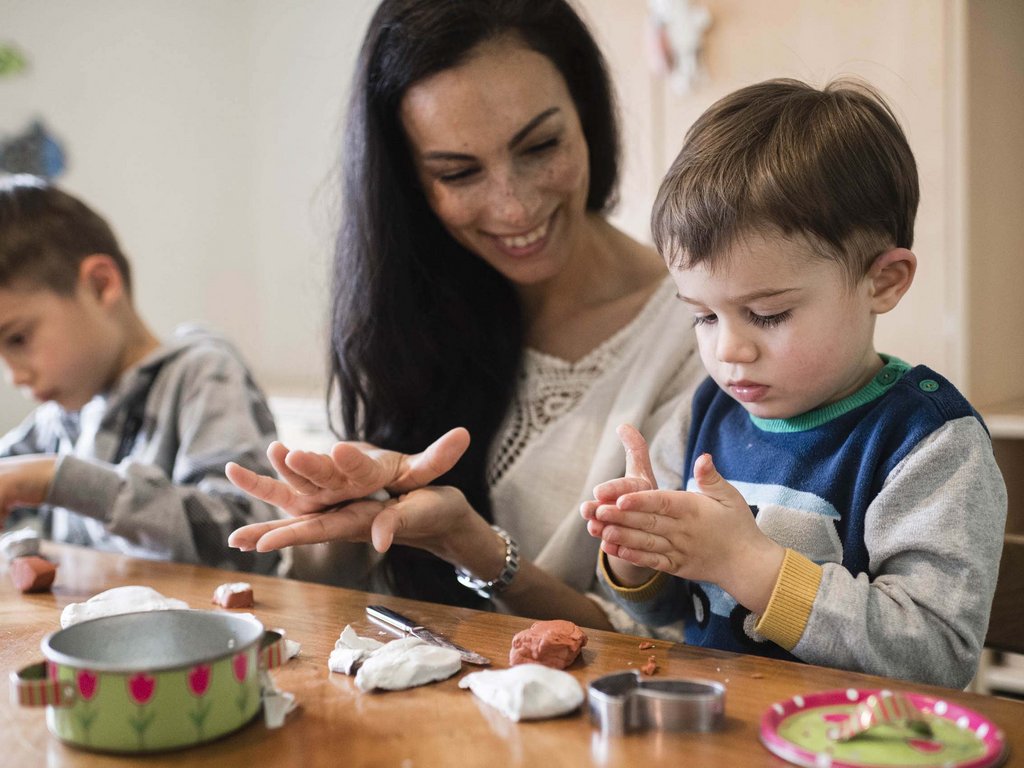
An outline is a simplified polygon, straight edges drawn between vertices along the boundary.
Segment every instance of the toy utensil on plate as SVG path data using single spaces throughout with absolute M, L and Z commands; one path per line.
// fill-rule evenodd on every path
M 1002 731 L 986 717 L 944 698 L 907 692 L 847 689 L 811 693 L 774 703 L 761 718 L 760 740 L 773 754 L 798 765 L 819 768 L 879 768 L 883 766 L 914 766 L 952 768 L 983 768 L 1000 765 L 1006 756 L 1007 746 Z

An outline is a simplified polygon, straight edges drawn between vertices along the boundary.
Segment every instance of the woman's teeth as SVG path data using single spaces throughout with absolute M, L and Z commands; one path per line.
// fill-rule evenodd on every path
M 535 243 L 541 239 L 547 234 L 548 222 L 546 222 L 537 228 L 523 235 L 519 235 L 512 237 L 499 237 L 500 242 L 507 247 L 516 248 L 521 248 L 529 246 Z

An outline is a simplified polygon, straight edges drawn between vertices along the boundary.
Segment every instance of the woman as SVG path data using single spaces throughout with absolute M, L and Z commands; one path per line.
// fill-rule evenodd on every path
M 282 480 L 261 477 L 233 465 L 228 476 L 241 488 L 297 517 L 237 530 L 231 544 L 263 550 L 327 540 L 369 541 L 386 554 L 387 585 L 368 585 L 423 599 L 476 605 L 473 584 L 508 611 L 543 618 L 566 618 L 591 627 L 612 627 L 608 604 L 592 594 L 597 551 L 576 511 L 596 483 L 622 474 L 625 465 L 614 428 L 627 420 L 671 449 L 664 480 L 678 483 L 690 389 L 704 376 L 692 343 L 664 330 L 689 324 L 657 254 L 610 225 L 602 215 L 612 201 L 618 168 L 617 131 L 610 85 L 602 57 L 582 21 L 563 0 L 383 0 L 364 40 L 352 93 L 345 168 L 344 221 L 334 262 L 332 384 L 341 408 L 341 434 L 364 443 L 339 443 L 328 457 L 273 445 L 268 453 Z M 401 498 L 341 504 L 383 490 Z M 456 581 L 452 565 L 463 570 L 463 585 Z M 423 454 L 413 454 L 443 433 Z

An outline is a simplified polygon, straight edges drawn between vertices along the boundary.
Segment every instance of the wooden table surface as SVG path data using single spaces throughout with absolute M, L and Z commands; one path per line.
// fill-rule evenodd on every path
M 942 696 L 985 714 L 1005 731 L 1010 748 L 1009 764 L 1024 763 L 1024 703 L 799 664 L 690 648 L 657 640 L 654 650 L 640 650 L 640 638 L 591 629 L 581 658 L 568 670 L 584 685 L 603 674 L 640 667 L 652 653 L 658 662 L 657 678 L 705 678 L 726 684 L 726 727 L 711 734 L 646 733 L 606 739 L 591 725 L 586 710 L 555 720 L 513 723 L 457 685 L 460 677 L 476 669 L 467 665 L 451 679 L 402 692 L 360 693 L 351 677 L 327 671 L 327 659 L 342 629 L 349 623 L 358 633 L 388 640 L 391 636 L 365 617 L 365 605 L 381 601 L 495 661 L 494 668 L 505 668 L 512 635 L 530 625 L 527 619 L 409 601 L 292 580 L 250 576 L 203 567 L 151 562 L 47 543 L 43 553 L 59 564 L 52 593 L 21 595 L 5 572 L 0 579 L 0 670 L 6 674 L 43 659 L 39 641 L 58 628 L 62 607 L 119 585 L 146 585 L 199 609 L 211 609 L 210 598 L 217 584 L 244 579 L 253 585 L 256 603 L 253 613 L 268 627 L 284 627 L 289 638 L 302 644 L 300 654 L 272 674 L 279 688 L 295 694 L 299 705 L 281 729 L 268 730 L 260 719 L 221 740 L 181 751 L 144 756 L 119 756 L 91 753 L 64 744 L 47 732 L 44 709 L 20 707 L 10 702 L 9 690 L 0 700 L 0 766 L 178 766 L 302 766 L 532 766 L 770 766 L 789 765 L 768 752 L 758 740 L 760 717 L 773 702 L 814 691 L 851 688 L 893 688 Z

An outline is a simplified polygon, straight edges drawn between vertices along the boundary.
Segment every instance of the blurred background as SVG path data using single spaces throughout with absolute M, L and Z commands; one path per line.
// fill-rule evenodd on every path
M 328 272 L 338 205 L 337 175 L 343 113 L 356 52 L 376 0 L 0 0 L 0 160 L 43 140 L 60 183 L 108 218 L 134 265 L 137 305 L 154 330 L 165 336 L 181 321 L 199 321 L 234 339 L 270 397 L 285 442 L 310 449 L 325 445 L 324 406 Z M 997 0 L 574 0 L 607 55 L 619 96 L 624 142 L 624 172 L 614 221 L 639 239 L 649 240 L 648 215 L 659 183 L 694 119 L 713 101 L 735 88 L 770 77 L 796 77 L 818 85 L 845 74 L 866 78 L 890 100 L 916 154 L 923 189 L 914 245 L 920 264 L 914 287 L 898 308 L 880 319 L 877 349 L 937 369 L 953 380 L 985 415 L 1011 495 L 1004 566 L 1024 561 L 1024 139 L 1024 1 Z M 1008 581 L 1004 568 L 989 640 L 1006 651 L 1020 646 L 1024 575 Z M 1024 692 L 1024 657 L 1005 656 L 981 675 L 983 685 Z M 33 405 L 7 385 L 0 388 L 0 430 L 9 430 Z

